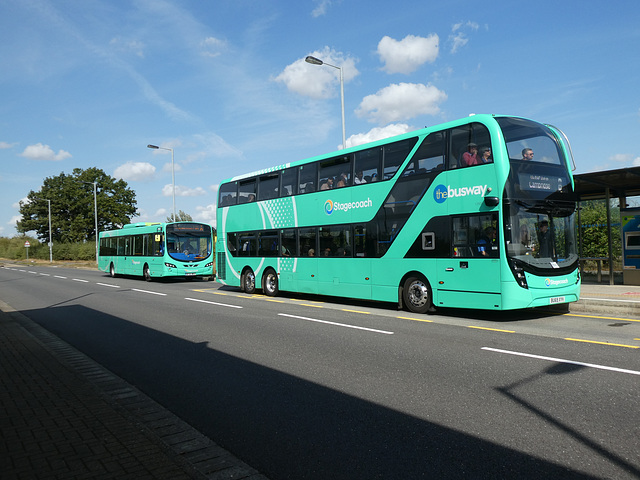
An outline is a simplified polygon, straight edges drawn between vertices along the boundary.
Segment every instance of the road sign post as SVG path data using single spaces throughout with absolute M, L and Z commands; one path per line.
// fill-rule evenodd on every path
M 26 248 L 26 260 L 30 259 L 29 258 L 28 254 L 29 250 L 28 250 L 30 246 L 30 242 L 29 241 L 25 241 L 24 247 Z

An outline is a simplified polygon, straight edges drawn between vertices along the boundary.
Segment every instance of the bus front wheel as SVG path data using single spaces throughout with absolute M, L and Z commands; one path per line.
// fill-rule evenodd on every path
M 427 280 L 421 277 L 411 276 L 405 281 L 402 294 L 404 303 L 408 309 L 410 311 L 414 313 L 426 313 L 430 310 L 432 302 L 431 288 Z
M 276 273 L 273 269 L 268 269 L 263 276 L 262 281 L 262 288 L 264 293 L 268 296 L 277 296 L 279 292 L 278 277 Z
M 243 273 L 242 282 L 242 290 L 246 293 L 251 294 L 255 293 L 256 289 L 256 282 L 255 273 L 249 268 Z

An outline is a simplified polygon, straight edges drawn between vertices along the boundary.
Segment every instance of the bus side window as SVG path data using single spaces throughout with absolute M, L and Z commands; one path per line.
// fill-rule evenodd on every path
M 273 199 L 278 197 L 279 183 L 279 172 L 275 172 L 259 177 L 258 192 L 258 201 Z
M 491 147 L 490 135 L 486 127 L 479 123 L 474 123 L 458 127 L 450 129 L 450 147 L 449 156 L 447 164 L 449 169 L 477 165 L 481 164 L 480 157 L 478 152 L 484 147 Z M 470 149 L 475 145 L 475 151 Z
M 239 183 L 238 194 L 238 199 L 240 204 L 252 202 L 256 201 L 256 180 L 257 179 L 253 178 L 248 180 L 242 181 Z
M 313 162 L 315 163 L 306 164 L 299 167 L 299 193 L 307 193 L 316 191 L 317 173 L 317 163 Z
M 220 186 L 219 195 L 219 206 L 222 207 L 231 205 L 235 205 L 237 202 L 237 182 L 231 182 Z
M 377 181 L 380 177 L 380 165 L 382 153 L 382 147 L 375 147 L 354 153 L 354 169 L 355 175 L 354 180 L 354 184 L 371 183 Z
M 383 146 L 383 181 L 392 178 L 395 174 L 400 166 L 405 160 L 417 141 L 417 137 L 405 140 Z
M 280 195 L 281 197 L 294 195 L 298 193 L 298 181 L 297 176 L 298 172 L 298 168 L 294 167 L 290 167 L 282 171 L 281 176 L 281 180 Z

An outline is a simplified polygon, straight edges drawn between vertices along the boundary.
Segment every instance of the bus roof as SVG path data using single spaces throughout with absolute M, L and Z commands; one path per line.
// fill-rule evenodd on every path
M 343 149 L 311 157 L 305 159 L 301 159 L 260 170 L 235 176 L 224 180 L 220 182 L 221 184 L 261 175 L 291 167 L 305 164 L 324 159 L 347 154 L 390 143 L 418 136 L 423 136 L 429 133 L 475 122 L 487 123 L 496 117 L 525 118 L 511 115 L 483 114 L 470 114 L 468 117 L 430 126 L 394 136 L 385 138 Z

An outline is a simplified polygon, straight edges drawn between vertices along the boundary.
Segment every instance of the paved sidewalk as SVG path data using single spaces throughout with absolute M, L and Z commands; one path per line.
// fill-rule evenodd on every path
M 640 286 L 632 285 L 610 285 L 607 283 L 598 283 L 586 281 L 581 284 L 581 297 L 579 301 L 570 305 L 570 312 L 609 316 L 612 317 L 623 317 L 640 318 Z
M 0 301 L 0 476 L 1 480 L 18 479 L 239 479 L 262 480 L 266 478 L 221 448 L 136 389 L 10 307 Z

